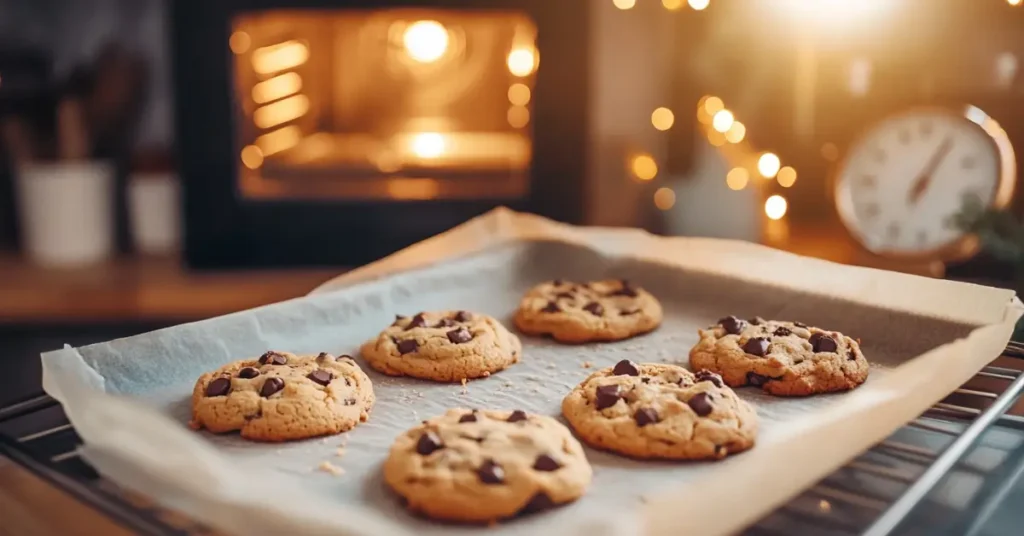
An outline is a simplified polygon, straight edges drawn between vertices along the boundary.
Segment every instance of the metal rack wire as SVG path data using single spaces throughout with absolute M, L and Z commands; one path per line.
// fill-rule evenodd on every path
M 1014 493 L 1024 494 L 1024 418 L 1010 411 L 1024 392 L 1024 344 L 1011 342 L 1001 357 L 978 373 L 972 380 L 895 433 L 743 532 L 749 535 L 851 535 L 882 536 L 909 534 L 983 536 L 1020 533 L 1020 526 L 1001 528 L 1000 522 Z M 80 439 L 55 400 L 42 395 L 0 409 L 0 453 L 94 507 L 139 534 L 181 535 L 207 533 L 208 529 L 123 491 L 101 477 L 77 455 Z

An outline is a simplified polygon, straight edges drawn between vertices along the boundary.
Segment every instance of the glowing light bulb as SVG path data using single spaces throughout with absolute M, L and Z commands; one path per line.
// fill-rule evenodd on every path
M 674 123 L 674 114 L 670 109 L 663 107 L 659 107 L 652 112 L 651 119 L 653 127 L 660 131 L 665 131 L 671 128 Z
M 714 114 L 712 121 L 712 125 L 715 130 L 721 133 L 727 132 L 732 126 L 734 122 L 734 115 L 728 110 L 723 109 Z
M 627 10 L 632 8 L 636 5 L 636 0 L 613 0 L 613 5 L 621 10 Z
M 536 54 L 532 49 L 526 48 L 518 48 L 511 51 L 507 59 L 507 65 L 511 74 L 520 77 L 524 77 L 530 75 L 536 67 Z
M 656 176 L 658 171 L 657 165 L 652 156 L 645 154 L 634 156 L 631 164 L 631 168 L 636 178 L 642 181 L 647 181 L 651 180 Z
M 447 51 L 449 40 L 449 35 L 447 30 L 441 23 L 431 20 L 416 21 L 407 27 L 403 35 L 403 42 L 406 52 L 413 60 L 423 63 L 431 63 L 440 59 Z
M 776 177 L 780 186 L 788 188 L 795 184 L 797 177 L 797 173 L 795 169 L 789 166 L 785 166 L 780 169 Z
M 1017 6 L 1021 5 L 1022 1 L 1023 0 L 1007 0 L 1007 3 L 1012 6 Z
M 729 171 L 726 177 L 726 185 L 732 190 L 741 190 L 747 186 L 749 179 L 749 173 L 747 169 L 738 167 Z
M 778 156 L 770 152 L 762 154 L 758 161 L 757 167 L 760 174 L 766 179 L 770 179 L 776 176 L 780 169 L 781 162 Z
M 725 139 L 731 143 L 739 143 L 745 138 L 746 128 L 744 124 L 735 120 L 731 126 L 725 134 Z
M 710 0 L 688 0 L 688 5 L 693 9 L 699 11 L 703 10 L 709 6 Z
M 764 207 L 766 216 L 773 220 L 778 220 L 785 216 L 788 208 L 788 204 L 785 198 L 779 195 L 773 195 L 767 199 Z
M 669 210 L 674 206 L 676 199 L 676 194 L 670 188 L 664 187 L 660 187 L 654 194 L 654 203 L 657 208 L 663 211 Z

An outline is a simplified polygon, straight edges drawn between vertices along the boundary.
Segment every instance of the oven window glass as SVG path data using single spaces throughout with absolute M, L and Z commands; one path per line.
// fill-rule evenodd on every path
M 527 195 L 532 145 L 532 92 L 540 58 L 535 44 L 536 27 L 527 16 L 514 12 L 387 9 L 364 11 L 268 11 L 247 13 L 234 19 L 229 45 L 233 57 L 239 192 L 250 199 L 324 198 L 363 200 L 416 200 L 473 198 L 514 199 Z

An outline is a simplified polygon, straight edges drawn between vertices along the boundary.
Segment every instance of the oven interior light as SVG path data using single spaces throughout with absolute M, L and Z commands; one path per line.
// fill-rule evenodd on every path
M 254 70 L 260 74 L 268 74 L 296 67 L 303 64 L 308 60 L 309 54 L 308 48 L 304 43 L 294 40 L 290 40 L 277 44 L 259 48 L 253 52 L 251 60 Z
M 449 32 L 441 23 L 431 20 L 422 20 L 413 23 L 407 27 L 403 35 L 403 44 L 409 57 L 416 61 L 423 63 L 432 63 L 442 58 L 448 49 L 449 41 Z
M 445 138 L 442 134 L 434 132 L 424 132 L 416 134 L 412 138 L 411 149 L 413 154 L 421 158 L 436 158 L 440 156 L 445 152 L 446 146 L 446 142 Z
M 524 77 L 533 73 L 537 65 L 537 56 L 535 51 L 531 48 L 520 47 L 522 48 L 515 48 L 508 54 L 507 63 L 510 73 L 518 77 Z
M 265 103 L 280 99 L 299 92 L 302 88 L 302 79 L 297 73 L 289 72 L 274 77 L 256 84 L 252 90 L 252 96 L 254 101 L 259 104 Z
M 253 115 L 253 120 L 256 126 L 262 129 L 267 129 L 299 118 L 307 113 L 310 105 L 309 98 L 304 95 L 295 95 L 282 100 L 278 101 L 256 109 Z

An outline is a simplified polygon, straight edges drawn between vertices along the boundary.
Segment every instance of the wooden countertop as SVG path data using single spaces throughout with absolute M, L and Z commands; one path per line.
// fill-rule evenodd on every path
M 185 321 L 207 318 L 268 304 L 303 295 L 344 270 L 328 269 L 196 272 L 188 270 L 178 258 L 125 257 L 86 268 L 68 270 L 40 268 L 15 255 L 0 253 L 0 323 L 136 321 Z

